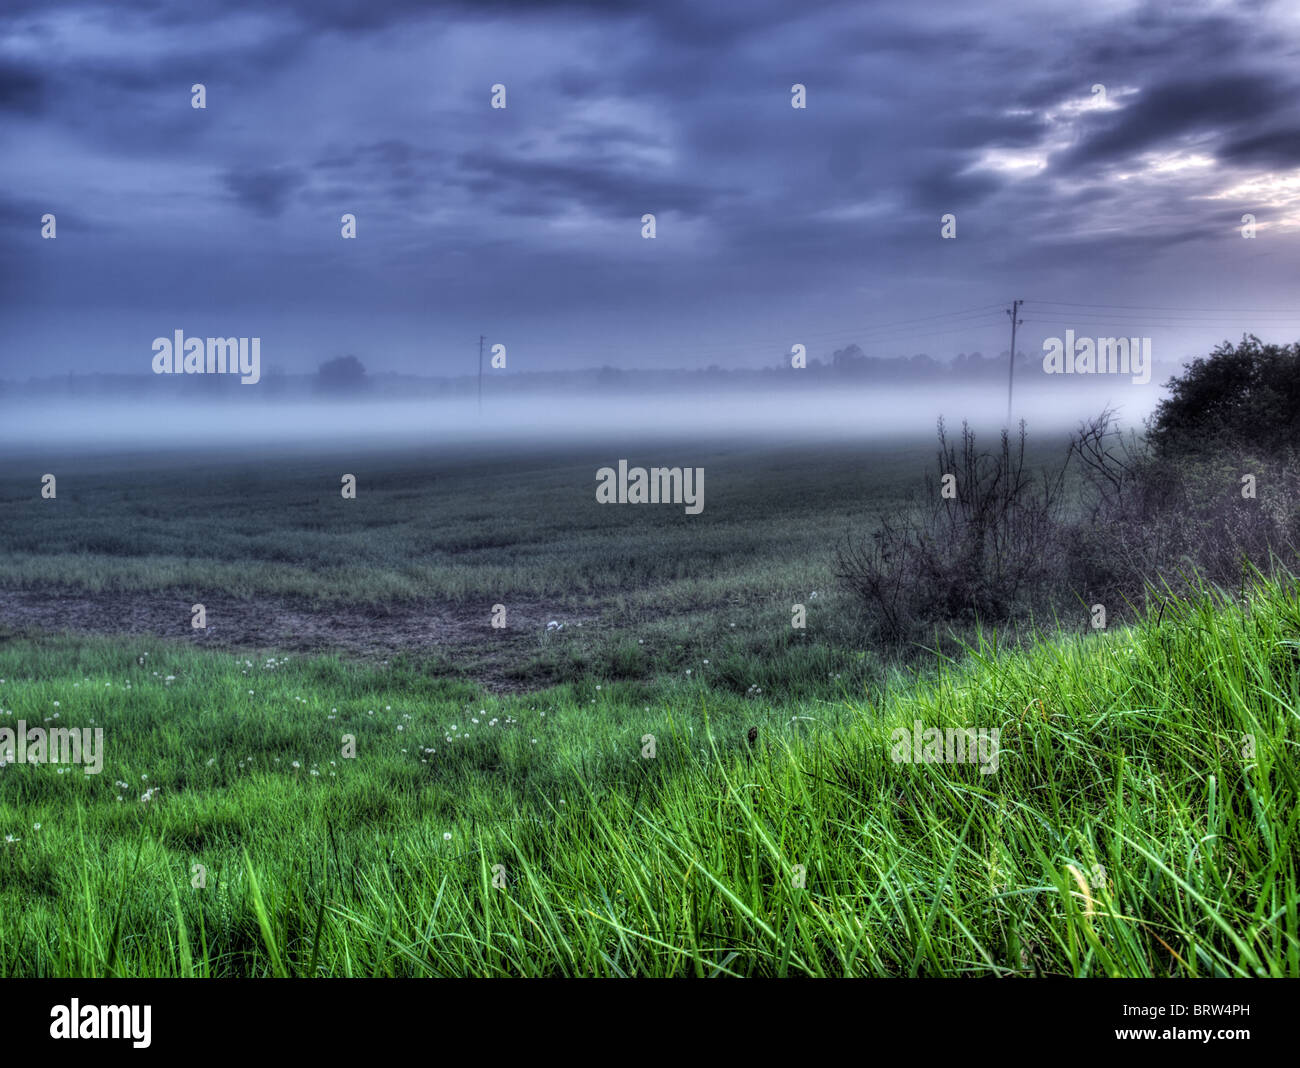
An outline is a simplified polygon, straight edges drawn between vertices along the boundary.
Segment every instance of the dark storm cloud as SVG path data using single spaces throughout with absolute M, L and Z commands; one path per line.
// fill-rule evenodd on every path
M 41 215 L 48 210 L 48 206 L 34 200 L 13 198 L 0 195 L 0 227 L 32 227 L 35 221 L 40 219 Z
M 289 0 L 283 5 L 302 23 L 320 28 L 345 31 L 364 31 L 392 25 L 436 13 L 440 15 L 490 17 L 522 17 L 560 13 L 569 13 L 602 16 L 634 14 L 653 8 L 656 0 L 453 0 L 432 5 L 426 0 L 323 0 Z M 226 10 L 233 8 L 256 10 L 264 6 L 264 0 L 213 0 L 213 6 Z
M 426 0 L 282 0 L 275 7 L 304 25 L 322 29 L 361 31 L 379 28 L 426 16 L 433 10 L 453 14 L 475 11 L 494 16 L 531 14 L 570 10 L 575 11 L 625 13 L 643 10 L 655 0 L 446 0 L 435 4 Z M 208 23 L 234 14 L 266 12 L 268 6 L 265 0 L 188 0 L 170 4 L 163 0 L 113 0 L 111 7 L 116 12 L 147 16 L 160 25 L 180 26 Z M 72 9 L 87 6 L 73 0 L 63 3 L 52 3 L 48 0 L 7 0 L 4 14 L 10 18 L 45 13 L 54 8 Z
M 1006 147 L 1027 147 L 1039 143 L 1048 131 L 1047 124 L 1041 115 L 1025 115 L 970 110 L 963 111 L 937 126 L 942 135 L 939 142 L 945 151 L 958 152 L 964 150 L 991 146 Z
M 46 80 L 33 65 L 0 61 L 0 111 L 14 111 L 34 116 L 44 109 Z
M 999 46 L 1006 49 L 1002 59 L 1006 70 L 1014 73 L 1003 86 L 1015 105 L 1042 111 L 1059 104 L 1062 99 L 1088 92 L 1094 83 L 1114 88 L 1127 84 L 1140 85 L 1148 96 L 1155 85 L 1169 77 L 1196 83 L 1189 71 L 1200 71 L 1203 77 L 1220 80 L 1223 71 L 1248 71 L 1251 61 L 1237 61 L 1242 53 L 1258 55 L 1269 50 L 1261 47 L 1260 30 L 1248 20 L 1200 12 L 1192 17 L 1151 4 L 1134 14 L 1131 24 L 1083 26 L 1068 38 L 1068 48 L 1061 49 L 1050 64 L 1036 63 L 1035 52 L 1041 53 L 1041 43 L 1016 47 L 1014 38 Z M 1147 102 L 1154 109 L 1164 106 Z
M 1264 132 L 1228 142 L 1218 150 L 1218 158 L 1242 163 L 1263 165 L 1267 167 L 1292 168 L 1300 166 L 1300 126 L 1290 126 Z
M 1141 65 L 1190 69 L 1235 65 L 1239 56 L 1258 51 L 1260 43 L 1260 18 L 1245 11 L 1248 6 L 1263 10 L 1268 5 L 1242 3 L 1233 15 L 1202 10 L 1190 5 L 1180 8 L 1154 1 L 1137 12 L 1130 25 L 1092 33 L 1081 39 L 1074 50 L 1078 55 L 1080 68 L 1111 71 L 1131 76 L 1139 72 Z
M 951 168 L 939 166 L 918 174 L 909 184 L 909 203 L 919 209 L 943 205 L 950 211 L 961 211 L 980 203 L 1005 183 L 988 173 L 962 173 Z
M 710 35 L 715 42 L 724 41 L 757 24 L 789 16 L 789 5 L 775 0 L 752 1 L 743 8 L 712 13 L 699 10 L 694 0 L 441 0 L 435 4 L 427 0 L 283 0 L 272 6 L 276 14 L 292 21 L 307 31 L 362 33 L 377 31 L 436 15 L 440 18 L 515 19 L 555 16 L 614 19 L 654 14 L 662 30 L 669 36 L 684 37 Z M 113 0 L 112 9 L 149 17 L 160 25 L 175 26 L 201 25 L 235 15 L 267 13 L 269 6 L 265 0 L 186 0 L 172 4 L 161 0 Z M 75 0 L 63 5 L 51 5 L 45 0 L 11 0 L 10 15 L 37 13 L 52 6 L 80 7 Z M 831 4 L 836 0 L 804 0 L 816 7 Z
M 231 170 L 222 177 L 226 186 L 241 205 L 258 215 L 269 218 L 276 217 L 285 211 L 294 192 L 303 186 L 305 178 L 300 170 L 287 166 L 273 168 Z
M 449 164 L 445 153 L 435 149 L 420 147 L 406 140 L 395 138 L 345 149 L 340 149 L 310 165 L 324 184 L 304 192 L 304 196 L 322 207 L 343 200 L 355 204 L 359 196 L 369 203 L 381 202 L 386 199 L 398 205 L 410 205 L 426 196 L 441 173 Z
M 525 214 L 548 214 L 564 204 L 579 204 L 594 212 L 610 216 L 630 217 L 639 215 L 650 205 L 688 215 L 703 214 L 723 196 L 736 194 L 736 190 L 714 189 L 701 184 L 645 177 L 629 170 L 598 164 L 563 164 L 506 157 L 497 153 L 473 152 L 460 156 L 459 165 L 466 175 L 461 181 L 478 194 L 491 193 L 509 204 L 526 206 Z
M 408 175 L 416 165 L 423 166 L 437 155 L 434 151 L 422 148 L 404 139 L 392 138 L 382 141 L 359 145 L 348 151 L 342 151 L 316 161 L 312 166 L 323 171 L 349 171 L 378 167 L 400 177 Z
M 1294 263 L 1300 199 L 1284 181 L 1300 163 L 1292 106 L 1299 21 L 1280 4 L 1205 12 L 1193 4 L 1006 0 L 861 5 L 860 0 L 421 1 L 233 0 L 9 3 L 0 14 L 0 220 L 10 236 L 0 310 L 41 345 L 41 301 L 79 301 L 134 321 L 119 334 L 155 333 L 186 308 L 214 308 L 236 320 L 283 306 L 281 358 L 310 366 L 320 346 L 350 343 L 374 366 L 399 368 L 447 337 L 510 334 L 537 362 L 601 348 L 600 330 L 636 339 L 648 324 L 666 336 L 751 336 L 944 311 L 1046 284 L 1064 300 L 1105 285 L 1150 304 L 1187 302 L 1189 282 L 1140 262 L 1170 249 L 1211 277 L 1235 222 L 1248 210 L 1271 228 L 1230 254 L 1272 256 L 1278 278 Z M 58 210 L 59 242 L 39 243 L 36 219 Z M 673 352 L 634 342 L 626 360 L 672 360 Z M 357 213 L 358 240 L 340 239 L 341 213 Z M 940 216 L 956 213 L 959 238 L 940 241 Z M 508 84 L 509 108 L 490 110 L 489 88 Z M 191 83 L 207 85 L 208 109 L 190 109 Z M 657 213 L 657 240 L 640 239 L 642 213 Z M 1236 303 L 1274 303 L 1261 282 Z M 790 86 L 806 85 L 808 109 L 790 108 Z M 19 269 L 35 247 L 41 280 Z M 1093 108 L 1092 85 L 1105 85 L 1108 103 Z M 83 338 L 70 352 L 110 351 Z
M 1276 112 L 1292 113 L 1296 96 L 1294 88 L 1281 83 L 1274 77 L 1251 74 L 1233 74 L 1196 81 L 1182 79 L 1145 90 L 1137 101 L 1112 121 L 1097 119 L 1099 130 L 1088 136 L 1078 148 L 1058 158 L 1055 165 L 1065 168 L 1092 165 L 1128 158 L 1142 151 L 1162 147 L 1174 138 L 1192 133 L 1220 134 L 1241 127 L 1254 128 L 1262 121 L 1269 121 Z

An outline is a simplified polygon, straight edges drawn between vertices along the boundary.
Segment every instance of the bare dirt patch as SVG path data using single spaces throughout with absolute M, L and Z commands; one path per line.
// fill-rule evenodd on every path
M 334 653 L 364 659 L 387 659 L 402 653 L 449 658 L 470 677 L 494 690 L 532 689 L 510 669 L 537 656 L 549 621 L 558 620 L 568 628 L 596 621 L 590 611 L 584 616 L 537 604 L 508 605 L 506 628 L 491 627 L 490 605 L 472 606 L 442 602 L 412 603 L 382 608 L 295 602 L 274 598 L 241 599 L 205 597 L 207 629 L 194 629 L 190 624 L 192 602 L 174 594 L 131 591 L 95 593 L 82 590 L 0 590 L 0 639 L 33 633 L 53 633 L 151 636 L 232 651 Z

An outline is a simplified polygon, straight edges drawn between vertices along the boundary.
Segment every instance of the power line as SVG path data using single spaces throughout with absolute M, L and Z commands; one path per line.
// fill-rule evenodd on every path
M 1205 320 L 1166 320 L 1153 317 L 1133 317 L 1090 315 L 1074 315 L 1058 318 L 1045 318 L 1040 314 L 1027 321 L 1046 325 L 1057 326 L 1073 324 L 1096 326 L 1110 324 L 1135 327 L 1144 326 L 1164 329 L 1203 330 L 1212 328 L 1211 324 L 1225 324 L 1225 319 Z M 1256 320 L 1255 324 L 1262 327 L 1285 328 L 1294 323 L 1300 323 L 1300 315 L 1291 320 Z
M 1071 307 L 1100 308 L 1112 308 L 1144 311 L 1151 310 L 1158 311 L 1257 314 L 1280 314 L 1300 317 L 1300 309 L 1293 308 L 1284 310 L 1280 309 L 1206 308 L 1183 308 L 1167 306 L 1125 305 L 1072 303 L 1068 302 L 1031 300 L 1026 303 L 1035 304 L 1059 305 Z
M 1071 311 L 1043 308 L 1034 310 L 1033 314 L 1042 317 L 1050 316 L 1061 319 L 1099 319 L 1109 321 L 1125 321 L 1144 322 L 1155 321 L 1170 322 L 1194 326 L 1207 323 L 1220 323 L 1232 321 L 1226 317 L 1234 313 L 1225 313 L 1219 316 L 1193 317 L 1177 317 L 1169 313 L 1153 312 L 1147 315 L 1140 315 L 1124 312 Z M 1237 319 L 1250 318 L 1271 325 L 1280 325 L 1291 322 L 1300 322 L 1300 312 L 1287 316 L 1280 316 L 1276 313 L 1237 313 Z

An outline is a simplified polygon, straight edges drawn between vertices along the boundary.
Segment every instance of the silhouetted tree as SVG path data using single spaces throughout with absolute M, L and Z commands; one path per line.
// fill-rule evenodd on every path
M 317 373 L 317 388 L 324 392 L 347 393 L 357 392 L 367 384 L 365 368 L 354 355 L 345 355 L 327 361 L 321 364 Z
M 596 386 L 601 389 L 616 389 L 626 384 L 627 376 L 622 369 L 606 365 L 598 370 L 595 378 Z

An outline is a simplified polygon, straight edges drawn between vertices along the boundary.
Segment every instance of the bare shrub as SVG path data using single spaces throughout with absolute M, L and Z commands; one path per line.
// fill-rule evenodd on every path
M 981 451 L 968 424 L 963 424 L 960 445 L 950 442 L 940 419 L 937 471 L 927 476 L 926 491 L 898 520 L 885 520 L 868 539 L 848 538 L 837 554 L 837 577 L 869 604 L 884 636 L 900 639 L 935 621 L 1001 621 L 1012 617 L 1061 570 L 1058 514 L 1065 468 L 1035 478 L 1025 464 L 1026 435 L 1023 421 L 1015 444 L 1004 430 L 997 451 Z M 945 475 L 955 475 L 955 497 L 943 498 L 941 490 Z
M 999 623 L 1038 614 L 1075 613 L 1080 604 L 1103 603 L 1114 620 L 1141 606 L 1153 585 L 1173 592 L 1204 581 L 1234 589 L 1252 568 L 1271 572 L 1277 562 L 1293 567 L 1300 541 L 1300 460 L 1293 450 L 1269 459 L 1227 448 L 1178 456 L 1152 449 L 1132 431 L 1123 434 L 1109 408 L 1078 427 L 1060 464 L 1032 473 L 1026 468 L 1024 423 L 1014 444 L 1005 430 L 995 451 L 980 451 L 966 423 L 959 445 L 949 442 L 941 419 L 936 469 L 927 475 L 925 491 L 897 518 L 883 520 L 867 538 L 849 536 L 836 554 L 837 577 L 863 600 L 881 638 L 904 641 L 937 624 Z M 944 475 L 956 475 L 956 496 L 947 500 L 939 493 Z M 1255 476 L 1256 497 L 1243 497 L 1241 478 Z

